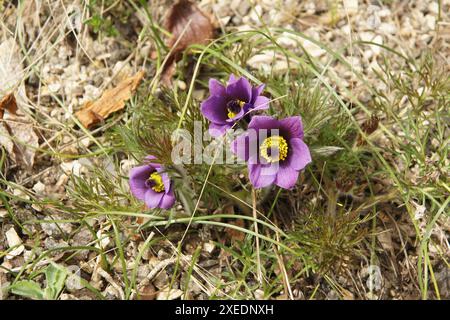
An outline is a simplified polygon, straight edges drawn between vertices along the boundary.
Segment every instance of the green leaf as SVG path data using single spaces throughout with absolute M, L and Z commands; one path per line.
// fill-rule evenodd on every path
M 14 294 L 30 298 L 32 299 L 43 300 L 45 296 L 44 292 L 41 288 L 36 282 L 29 280 L 23 280 L 17 282 L 10 287 L 10 291 Z
M 57 298 L 64 287 L 66 277 L 67 277 L 68 273 L 65 268 L 53 263 L 52 263 L 46 268 L 45 273 L 47 284 L 47 286 L 44 292 L 46 299 L 51 299 L 53 300 Z

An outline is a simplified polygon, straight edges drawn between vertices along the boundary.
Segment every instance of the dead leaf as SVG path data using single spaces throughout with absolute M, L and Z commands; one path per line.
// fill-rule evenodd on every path
M 35 158 L 35 152 L 39 145 L 38 137 L 34 131 L 34 127 L 32 123 L 24 122 L 21 118 L 10 116 L 10 119 L 2 121 L 4 122 L 0 124 L 0 145 L 4 146 L 10 158 L 17 164 L 24 167 L 29 170 L 33 167 Z
M 23 105 L 26 101 L 25 87 L 22 80 L 25 75 L 22 66 L 21 59 L 22 61 L 22 56 L 18 46 L 13 38 L 10 38 L 0 43 L 0 99 L 2 99 L 13 91 L 16 93 L 17 103 Z
M 14 95 L 11 93 L 7 95 L 0 99 L 0 119 L 3 119 L 4 112 L 7 110 L 9 112 L 15 115 L 17 111 L 17 104 Z
M 225 231 L 230 238 L 232 243 L 243 241 L 245 238 L 245 233 L 241 231 L 234 229 L 230 228 L 226 228 Z M 244 220 L 240 219 L 238 219 L 236 220 L 228 223 L 239 227 L 244 228 L 245 226 Z
M 169 11 L 166 18 L 165 25 L 166 29 L 171 32 L 172 36 L 167 43 L 168 47 L 174 49 L 169 57 L 162 73 L 162 80 L 166 85 L 170 83 L 172 77 L 175 71 L 175 62 L 181 57 L 181 53 L 192 44 L 207 44 L 213 37 L 213 26 L 208 15 L 201 11 L 195 4 L 188 0 L 180 0 L 172 6 Z
M 114 88 L 105 91 L 99 99 L 94 102 L 91 101 L 86 103 L 82 109 L 76 113 L 76 116 L 85 127 L 89 127 L 101 121 L 114 112 L 124 108 L 126 101 L 131 98 L 132 95 L 136 90 L 144 75 L 144 71 L 140 71 L 133 76 L 123 80 Z
M 389 229 L 388 231 L 380 232 L 381 233 L 377 234 L 377 238 L 379 241 L 384 250 L 388 252 L 392 255 L 394 255 L 394 246 L 392 238 L 392 233 Z

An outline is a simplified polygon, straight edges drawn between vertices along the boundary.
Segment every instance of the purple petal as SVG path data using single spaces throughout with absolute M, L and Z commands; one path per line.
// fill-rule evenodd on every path
M 169 191 L 171 186 L 171 182 L 169 177 L 167 173 L 163 172 L 164 173 L 161 173 L 162 182 L 163 182 L 164 188 L 166 195 Z
M 176 199 L 175 197 L 172 189 L 170 189 L 168 193 L 164 194 L 161 201 L 159 205 L 160 208 L 165 209 L 170 209 L 174 204 Z
M 231 151 L 238 156 L 241 160 L 247 161 L 251 158 L 257 159 L 258 143 L 257 131 L 252 129 L 248 129 L 245 133 L 237 137 L 231 144 Z M 258 162 L 250 162 L 254 164 Z
M 252 119 L 249 124 L 248 128 L 252 128 L 256 130 L 263 129 L 277 129 L 279 126 L 279 121 L 269 116 L 253 116 Z
M 146 186 L 146 182 L 149 177 L 151 173 L 154 169 L 151 166 L 145 165 L 141 166 L 135 167 L 130 170 L 129 177 L 129 181 L 130 189 L 132 193 L 136 198 L 140 200 L 144 200 L 148 187 Z
M 259 164 L 248 164 L 249 178 L 250 181 L 255 188 L 262 188 L 270 185 L 274 182 L 276 177 L 276 173 L 271 166 L 263 166 Z
M 239 79 L 237 78 L 236 78 L 234 74 L 230 74 L 229 81 L 228 79 L 227 86 L 229 86 L 229 85 L 234 83 Z
M 292 189 L 295 185 L 298 179 L 299 171 L 294 170 L 293 168 L 288 165 L 286 166 L 280 166 L 280 167 L 275 180 L 275 184 L 285 189 Z
M 145 195 L 145 203 L 148 208 L 153 209 L 160 206 L 159 205 L 164 195 L 163 191 L 158 193 L 151 189 L 148 189 Z
M 251 103 L 254 104 L 257 97 L 261 95 L 262 91 L 264 90 L 265 84 L 261 84 L 261 85 L 252 88 L 252 99 Z
M 227 95 L 232 98 L 242 100 L 240 101 L 249 102 L 251 101 L 252 90 L 252 87 L 247 79 L 243 77 L 241 77 L 236 81 L 228 85 L 226 89 Z
M 269 108 L 269 105 L 270 99 L 264 96 L 258 96 L 255 101 L 253 110 L 264 110 Z
M 222 124 L 210 123 L 209 130 L 208 130 L 210 135 L 213 137 L 218 137 L 224 135 L 227 130 L 231 128 L 232 125 L 228 123 Z
M 285 131 L 289 133 L 289 138 L 303 138 L 303 127 L 302 123 L 301 118 L 300 116 L 292 116 L 294 117 L 290 117 L 280 120 L 281 126 Z
M 209 87 L 210 95 L 219 96 L 225 96 L 226 94 L 226 90 L 225 88 L 218 80 L 214 79 L 210 79 L 209 82 Z
M 204 116 L 209 120 L 215 123 L 225 123 L 228 118 L 227 114 L 225 97 L 217 96 L 211 96 L 201 104 L 201 111 Z
M 291 149 L 289 153 L 288 164 L 292 169 L 297 170 L 302 170 L 308 164 L 312 161 L 309 149 L 307 145 L 302 140 L 298 138 L 294 138 L 289 141 L 289 146 Z

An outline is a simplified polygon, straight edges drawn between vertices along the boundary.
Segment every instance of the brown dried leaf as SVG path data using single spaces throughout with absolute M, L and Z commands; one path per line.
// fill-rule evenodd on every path
M 76 116 L 85 127 L 89 127 L 101 121 L 114 112 L 123 109 L 125 106 L 125 102 L 133 95 L 144 76 L 144 71 L 140 71 L 133 76 L 123 80 L 114 88 L 105 91 L 99 99 L 94 102 L 91 101 L 86 103 L 82 109 L 76 113 Z
M 207 44 L 213 37 L 213 26 L 209 17 L 198 8 L 195 4 L 188 0 L 180 0 L 172 6 L 169 11 L 166 18 L 165 25 L 166 29 L 172 33 L 172 36 L 167 43 L 169 48 L 173 48 L 173 52 L 168 59 L 162 74 L 162 79 L 165 84 L 170 84 L 171 79 L 175 70 L 175 61 L 180 58 L 182 52 L 192 44 Z
M 17 105 L 16 100 L 14 96 L 14 94 L 10 93 L 2 98 L 1 100 L 0 98 L 0 119 L 4 119 L 3 118 L 4 113 L 6 110 L 15 115 L 17 111 Z
M 245 233 L 241 231 L 234 229 L 230 228 L 226 228 L 225 231 L 231 240 L 232 243 L 243 241 L 245 238 Z M 228 223 L 242 228 L 246 227 L 245 226 L 244 220 L 240 219 L 238 219 L 236 220 Z
M 38 137 L 34 131 L 34 127 L 32 123 L 24 122 L 21 118 L 15 117 L 4 121 L 0 126 L 0 145 L 4 146 L 11 159 L 17 164 L 24 167 L 29 170 L 34 166 L 35 151 L 39 146 Z

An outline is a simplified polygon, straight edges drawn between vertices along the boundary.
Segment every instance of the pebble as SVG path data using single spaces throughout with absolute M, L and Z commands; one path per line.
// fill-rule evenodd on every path
M 22 254 L 22 253 L 25 249 L 24 244 L 23 246 L 22 241 L 18 235 L 14 227 L 11 227 L 5 234 L 7 242 L 9 248 L 15 248 L 8 252 L 6 256 L 7 259 L 12 259 Z
M 165 288 L 163 290 L 159 291 L 156 295 L 156 300 L 173 300 L 178 298 L 182 296 L 184 292 L 179 289 L 175 289 Z
M 353 15 L 357 13 L 358 11 L 358 0 L 343 0 L 343 4 L 346 11 L 349 15 Z
M 38 194 L 43 194 L 45 192 L 45 188 L 46 186 L 41 182 L 39 181 L 33 186 L 33 190 Z

